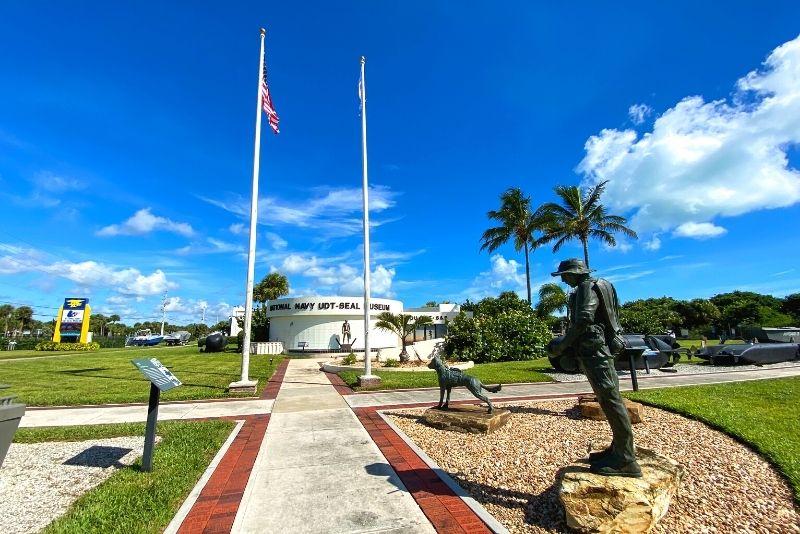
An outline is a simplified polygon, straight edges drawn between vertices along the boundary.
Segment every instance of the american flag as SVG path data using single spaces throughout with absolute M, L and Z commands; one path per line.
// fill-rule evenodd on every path
M 278 124 L 280 120 L 274 107 L 271 98 L 266 78 L 267 75 L 266 62 L 263 67 L 263 74 L 261 84 L 262 110 L 267 114 L 270 127 L 271 127 L 275 134 L 279 134 Z

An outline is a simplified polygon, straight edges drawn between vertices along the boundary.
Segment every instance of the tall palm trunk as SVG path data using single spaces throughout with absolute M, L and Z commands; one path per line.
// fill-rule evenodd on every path
M 532 301 L 531 292 L 531 288 L 529 260 L 529 249 L 527 241 L 525 244 L 525 263 L 526 271 L 527 293 L 527 300 L 530 307 Z
M 589 268 L 588 244 L 588 238 L 581 238 L 581 239 L 583 246 L 584 255 L 586 267 Z

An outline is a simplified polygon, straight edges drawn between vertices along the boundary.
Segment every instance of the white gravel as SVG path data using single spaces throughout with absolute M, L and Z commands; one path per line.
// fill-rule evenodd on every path
M 418 417 L 425 409 L 411 409 L 392 412 L 392 421 L 499 521 L 513 533 L 567 532 L 563 509 L 559 502 L 556 478 L 558 469 L 586 455 L 589 442 L 596 449 L 604 448 L 611 439 L 607 422 L 581 419 L 573 401 L 504 403 L 512 412 L 512 417 L 504 427 L 489 435 L 474 435 L 433 429 L 419 422 Z M 687 473 L 678 496 L 674 499 L 666 516 L 653 531 L 659 533 L 800 533 L 800 514 L 794 507 L 792 493 L 787 483 L 761 456 L 729 437 L 698 422 L 651 407 L 645 407 L 645 421 L 634 426 L 635 443 L 669 456 L 685 466 Z
M 32 444 L 13 443 L 0 470 L 0 532 L 7 534 L 36 533 L 67 511 L 76 499 L 105 480 L 121 467 L 129 465 L 142 454 L 144 438 L 140 436 L 101 439 L 78 442 L 51 442 Z

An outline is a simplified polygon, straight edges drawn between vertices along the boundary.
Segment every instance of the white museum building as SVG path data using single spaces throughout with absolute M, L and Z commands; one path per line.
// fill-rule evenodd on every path
M 267 315 L 270 320 L 269 335 L 270 341 L 282 343 L 284 348 L 289 351 L 332 352 L 347 348 L 354 351 L 364 351 L 364 297 L 354 297 L 336 296 L 332 297 L 306 297 L 274 299 L 267 303 Z M 400 338 L 392 332 L 376 328 L 377 316 L 383 312 L 410 314 L 414 319 L 418 316 L 429 316 L 433 322 L 415 332 L 413 341 L 419 341 L 442 338 L 446 332 L 448 322 L 452 321 L 460 312 L 460 305 L 448 303 L 433 307 L 411 308 L 405 309 L 401 301 L 377 298 L 370 298 L 370 350 L 400 348 Z

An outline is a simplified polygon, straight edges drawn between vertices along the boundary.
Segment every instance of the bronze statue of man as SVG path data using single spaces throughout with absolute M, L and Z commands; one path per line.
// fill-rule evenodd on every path
M 350 343 L 351 335 L 351 330 L 350 325 L 347 320 L 345 320 L 342 326 L 342 339 L 343 343 L 347 344 Z
M 608 280 L 591 278 L 589 269 L 583 261 L 576 259 L 569 259 L 561 262 L 557 271 L 551 276 L 561 276 L 562 281 L 573 288 L 569 296 L 568 309 L 568 327 L 564 337 L 551 341 L 546 350 L 557 357 L 569 349 L 575 355 L 580 369 L 586 376 L 610 425 L 613 437 L 611 445 L 603 451 L 590 454 L 590 470 L 594 473 L 611 476 L 641 477 L 642 473 L 635 456 L 632 427 L 628 413 L 620 394 L 618 377 L 614 365 L 614 353 L 619 349 L 619 306 L 615 289 Z

